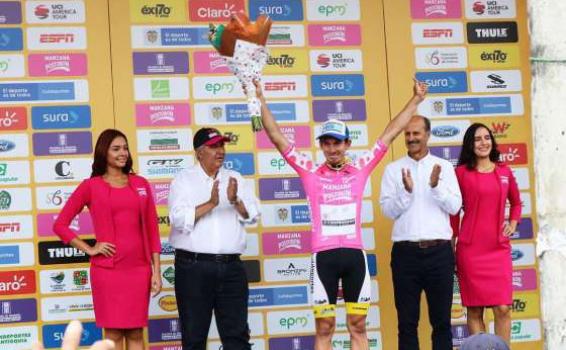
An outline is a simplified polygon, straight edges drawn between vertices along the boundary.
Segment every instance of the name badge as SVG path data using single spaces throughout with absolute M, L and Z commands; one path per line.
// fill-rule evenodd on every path
M 348 203 L 350 204 L 331 205 L 325 204 L 321 205 L 321 232 L 323 236 L 332 236 L 353 235 L 356 231 L 356 203 Z

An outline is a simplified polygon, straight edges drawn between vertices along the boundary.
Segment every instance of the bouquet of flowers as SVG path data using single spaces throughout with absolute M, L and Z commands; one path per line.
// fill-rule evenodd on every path
M 262 70 L 267 61 L 269 54 L 265 46 L 267 41 L 272 22 L 268 16 L 261 15 L 256 19 L 255 23 L 250 22 L 249 18 L 243 13 L 237 13 L 232 15 L 228 24 L 216 26 L 210 23 L 209 40 L 216 49 L 225 60 L 229 68 L 246 88 L 247 95 L 248 109 L 251 116 L 252 128 L 255 132 L 260 131 L 263 127 L 261 120 L 261 104 L 256 95 L 255 87 L 253 83 L 254 80 L 260 80 Z

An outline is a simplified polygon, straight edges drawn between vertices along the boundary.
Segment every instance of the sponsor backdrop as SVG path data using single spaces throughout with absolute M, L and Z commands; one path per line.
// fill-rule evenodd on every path
M 30 349 L 32 342 L 42 340 L 47 348 L 59 348 L 64 326 L 71 318 L 80 318 L 86 321 L 82 345 L 90 344 L 101 337 L 101 330 L 94 327 L 87 259 L 85 254 L 60 243 L 51 231 L 53 221 L 69 196 L 81 180 L 90 176 L 93 146 L 97 135 L 104 129 L 115 125 L 113 108 L 108 10 L 106 1 L 0 1 L 0 349 L 13 350 Z M 93 231 L 89 216 L 82 214 L 73 221 L 73 227 L 91 238 Z
M 262 219 L 249 229 L 245 264 L 251 284 L 249 322 L 254 350 L 304 350 L 313 348 L 314 319 L 309 304 L 308 284 L 310 237 L 310 217 L 305 195 L 299 179 L 262 133 L 252 134 L 242 89 L 207 40 L 208 22 L 226 22 L 231 13 L 244 10 L 253 18 L 265 12 L 275 20 L 268 42 L 271 54 L 261 82 L 271 108 L 286 135 L 315 160 L 323 159 L 315 140 L 320 123 L 332 117 L 349 123 L 353 142 L 350 157 L 355 158 L 371 146 L 388 121 L 411 95 L 412 76 L 430 83 L 430 96 L 419 111 L 432 118 L 431 152 L 455 162 L 465 127 L 478 120 L 487 124 L 497 136 L 504 160 L 513 166 L 522 192 L 524 217 L 513 242 L 514 289 L 512 340 L 516 349 L 542 348 L 538 283 L 534 253 L 532 185 L 530 106 L 525 87 L 530 84 L 525 3 L 517 0 L 347 0 L 96 0 L 35 1 L 0 1 L 0 271 L 0 349 L 26 349 L 38 338 L 49 348 L 59 347 L 64 326 L 70 319 L 79 318 L 86 322 L 82 344 L 86 346 L 103 335 L 94 325 L 87 256 L 60 243 L 50 230 L 56 215 L 79 181 L 90 174 L 93 141 L 102 129 L 113 126 L 127 132 L 137 171 L 152 182 L 163 245 L 162 258 L 163 293 L 150 301 L 150 323 L 145 337 L 151 350 L 180 349 L 180 333 L 174 293 L 173 250 L 166 242 L 168 232 L 167 199 L 171 177 L 195 162 L 192 137 L 197 128 L 212 124 L 229 137 L 225 167 L 239 171 L 252 183 L 262 203 Z M 367 322 L 371 350 L 396 348 L 396 326 L 389 263 L 391 222 L 381 216 L 378 204 L 380 177 L 385 163 L 405 155 L 404 143 L 398 139 L 365 188 L 363 206 L 363 240 L 372 277 L 372 304 Z M 453 327 L 455 348 L 467 334 L 457 283 L 454 290 Z M 334 349 L 350 349 L 345 322 L 345 310 L 340 300 Z M 86 239 L 93 239 L 89 214 L 81 213 L 72 224 Z M 209 349 L 220 349 L 219 335 L 214 323 L 210 331 Z M 429 325 L 422 325 L 421 342 L 429 349 Z
M 430 141 L 432 153 L 456 163 L 465 129 L 474 122 L 485 123 L 495 135 L 504 161 L 512 167 L 520 188 L 523 204 L 522 221 L 512 239 L 513 279 L 514 295 L 511 337 L 514 349 L 542 349 L 542 340 L 537 272 L 534 248 L 535 216 L 529 89 L 531 81 L 528 58 L 529 44 L 526 17 L 526 2 L 518 0 L 417 0 L 397 1 L 386 1 L 384 16 L 387 42 L 387 62 L 390 75 L 389 85 L 391 110 L 401 108 L 405 98 L 403 81 L 413 74 L 430 84 L 430 96 L 419 108 L 420 113 L 431 118 L 432 132 Z M 452 312 L 454 345 L 459 345 L 468 332 L 465 323 L 466 314 L 456 284 Z M 403 154 L 404 145 L 397 143 L 393 151 L 395 159 Z M 486 321 L 493 332 L 493 315 L 488 311 Z M 382 304 L 382 314 L 395 311 L 386 304 Z M 428 341 L 423 333 L 420 341 Z

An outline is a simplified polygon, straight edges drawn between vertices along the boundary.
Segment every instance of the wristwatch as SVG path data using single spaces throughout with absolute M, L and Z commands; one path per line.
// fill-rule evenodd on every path
M 230 201 L 231 206 L 232 205 L 236 205 L 242 202 L 242 200 L 238 197 L 237 196 L 236 200 L 232 201 Z

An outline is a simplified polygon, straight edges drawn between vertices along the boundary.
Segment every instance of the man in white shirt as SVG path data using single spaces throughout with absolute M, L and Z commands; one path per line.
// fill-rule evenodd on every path
M 420 311 L 420 298 L 423 290 L 427 298 L 430 322 L 433 328 L 432 339 L 433 350 L 452 350 L 451 317 L 451 309 L 453 292 L 454 256 L 451 242 L 452 234 L 449 215 L 458 213 L 462 203 L 459 187 L 453 167 L 450 162 L 430 154 L 427 144 L 430 134 L 430 121 L 422 116 L 414 116 L 409 123 L 404 132 L 408 155 L 388 165 L 382 179 L 380 201 L 381 208 L 384 215 L 394 220 L 392 239 L 394 243 L 391 255 L 391 264 L 398 321 L 398 350 L 418 350 L 418 326 Z
M 248 285 L 246 273 L 240 257 L 246 246 L 246 233 L 244 225 L 254 223 L 259 215 L 259 202 L 251 185 L 237 172 L 223 168 L 225 153 L 224 142 L 228 140 L 218 130 L 211 128 L 202 128 L 194 135 L 193 142 L 197 160 L 195 165 L 177 174 L 172 182 L 168 201 L 171 230 L 169 241 L 175 249 L 175 291 L 181 327 L 183 350 L 205 350 L 213 310 L 224 350 L 250 349 L 248 321 Z

